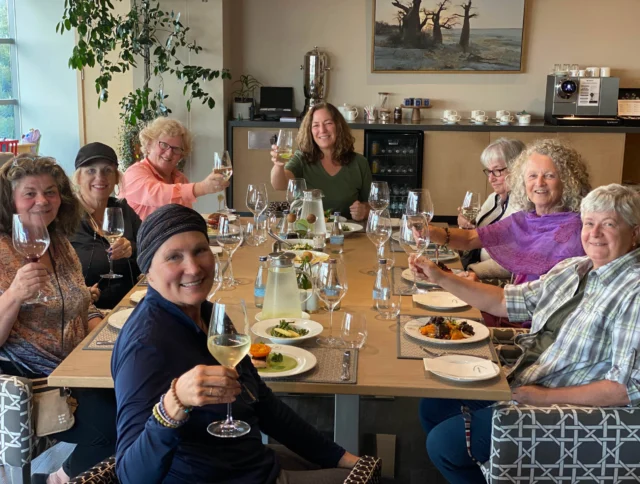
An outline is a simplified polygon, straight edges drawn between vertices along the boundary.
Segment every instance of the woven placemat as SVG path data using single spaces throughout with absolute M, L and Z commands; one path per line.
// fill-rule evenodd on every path
M 417 340 L 407 335 L 404 331 L 404 325 L 408 322 L 415 319 L 424 319 L 425 323 L 431 318 L 428 316 L 404 315 L 399 315 L 397 322 L 398 327 L 397 332 L 397 359 L 421 359 L 431 357 L 420 348 L 423 346 L 432 351 L 443 354 L 452 353 L 489 358 L 493 361 L 498 362 L 498 357 L 489 338 L 475 343 L 461 344 L 448 346 L 446 345 Z M 477 318 L 464 318 L 480 322 Z
M 84 350 L 103 350 L 112 351 L 117 337 L 119 333 L 119 331 L 107 323 L 93 338 L 90 342 L 83 347 Z M 131 308 L 133 306 L 117 306 L 111 314 L 111 315 L 122 310 Z
M 345 348 L 324 348 L 311 343 L 299 346 L 311 353 L 317 358 L 317 365 L 309 371 L 295 376 L 276 378 L 266 378 L 265 381 L 319 383 L 326 383 L 353 384 L 357 383 L 358 353 L 358 349 L 351 349 L 350 368 L 350 379 L 344 381 L 340 379 L 342 372 L 342 364 Z
M 391 272 L 392 282 L 392 291 L 394 295 L 411 295 L 413 294 L 412 290 L 413 286 L 412 282 L 402 278 L 402 272 L 408 267 L 393 267 Z

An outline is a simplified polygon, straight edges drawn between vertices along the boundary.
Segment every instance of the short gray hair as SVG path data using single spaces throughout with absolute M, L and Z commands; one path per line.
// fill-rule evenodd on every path
M 640 225 L 640 194 L 631 187 L 624 186 L 617 184 L 610 184 L 605 186 L 601 186 L 593 190 L 582 200 L 580 208 L 581 216 L 584 217 L 587 213 L 592 212 L 599 213 L 604 212 L 613 211 L 620 215 L 630 227 L 634 227 Z
M 525 148 L 525 144 L 521 141 L 516 139 L 500 138 L 489 144 L 483 151 L 481 155 L 481 162 L 485 168 L 489 168 L 490 163 L 498 159 L 504 161 L 507 169 L 510 169 L 513 162 Z

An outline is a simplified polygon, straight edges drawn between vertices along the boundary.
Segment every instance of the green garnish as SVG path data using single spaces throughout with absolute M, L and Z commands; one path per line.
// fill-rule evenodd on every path
M 275 363 L 279 363 L 283 361 L 283 355 L 280 353 L 271 353 L 268 358 L 269 360 L 269 362 Z
M 288 322 L 285 320 L 281 320 L 278 326 L 273 327 L 269 331 L 269 335 L 274 337 L 283 338 L 295 338 L 307 335 L 310 332 L 306 329 L 293 326 L 293 322 Z

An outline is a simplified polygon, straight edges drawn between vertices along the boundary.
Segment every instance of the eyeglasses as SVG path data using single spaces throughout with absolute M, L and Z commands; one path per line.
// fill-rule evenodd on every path
M 498 169 L 492 170 L 484 169 L 482 170 L 484 174 L 488 177 L 491 173 L 494 177 L 501 177 L 503 173 L 503 172 L 507 170 L 506 166 L 505 168 Z
M 172 146 L 167 143 L 162 141 L 158 141 L 158 143 L 162 151 L 166 151 L 170 149 L 171 149 L 172 153 L 176 155 L 180 155 L 180 156 L 184 155 L 185 150 L 181 147 Z

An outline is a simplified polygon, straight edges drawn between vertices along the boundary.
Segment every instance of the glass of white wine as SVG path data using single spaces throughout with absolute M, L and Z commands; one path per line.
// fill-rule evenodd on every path
M 279 159 L 283 162 L 288 162 L 291 158 L 293 154 L 293 131 L 289 129 L 280 129 L 279 131 L 278 138 L 276 144 L 276 152 Z
M 421 213 L 414 215 L 403 215 L 401 222 L 399 238 L 400 245 L 408 255 L 415 254 L 419 256 L 425 252 L 429 244 L 430 239 L 428 223 L 425 216 Z M 417 286 L 417 272 L 412 268 L 413 278 L 412 295 L 420 292 Z
M 122 211 L 122 209 L 118 207 L 108 207 L 105 209 L 102 227 L 103 236 L 108 240 L 111 246 L 120 238 L 124 235 L 124 221 Z M 113 263 L 110 252 L 108 256 L 110 268 L 110 273 L 101 275 L 102 278 L 109 279 L 114 279 L 123 277 L 123 275 L 113 273 Z
M 210 353 L 223 367 L 233 369 L 248 354 L 251 342 L 248 332 L 249 328 L 245 302 L 241 299 L 220 298 L 214 302 L 208 333 L 207 345 Z M 250 432 L 251 428 L 249 424 L 240 420 L 234 420 L 232 414 L 232 403 L 227 403 L 227 416 L 225 420 L 213 422 L 207 427 L 207 431 L 214 436 L 222 438 L 235 438 L 245 435 Z
M 476 219 L 480 211 L 481 206 L 480 201 L 480 193 L 477 192 L 467 191 L 464 198 L 461 209 L 463 217 L 467 219 L 470 223 L 474 224 L 476 223 Z
M 231 158 L 227 150 L 222 152 L 214 152 L 213 172 L 216 174 L 221 174 L 225 182 L 231 178 L 233 171 L 232 163 Z

